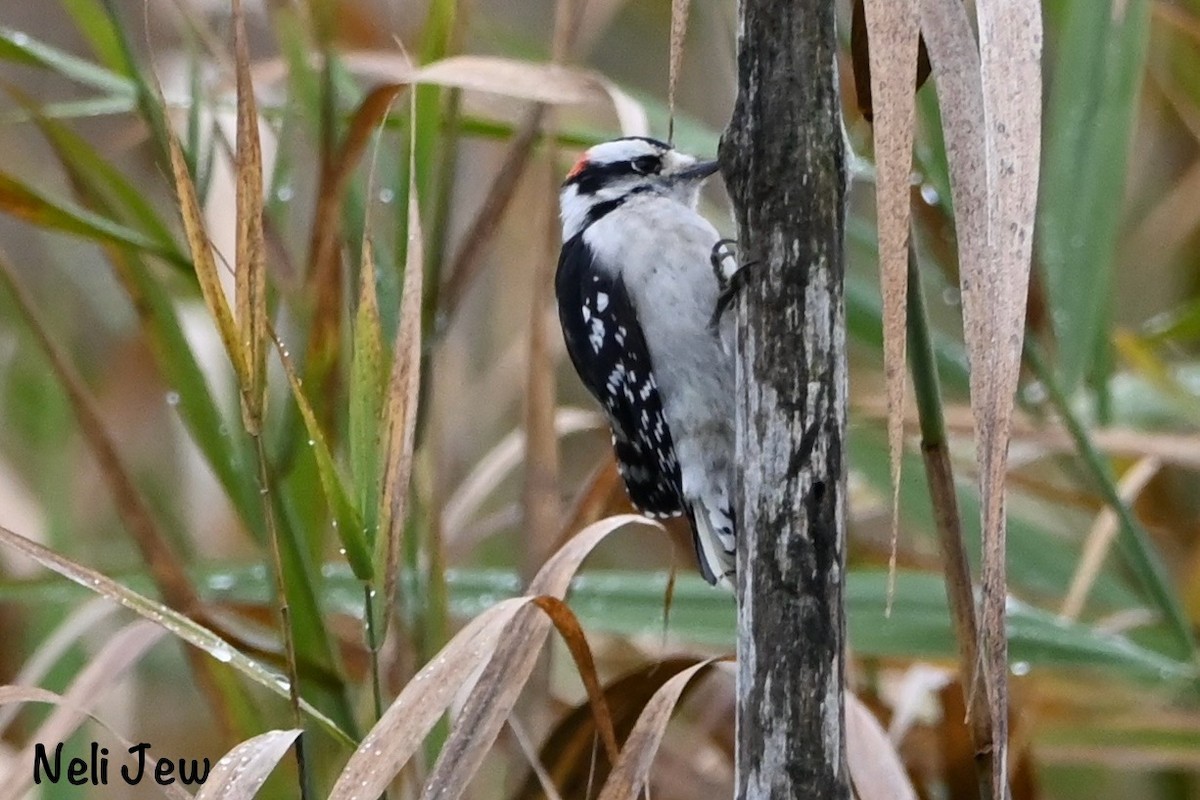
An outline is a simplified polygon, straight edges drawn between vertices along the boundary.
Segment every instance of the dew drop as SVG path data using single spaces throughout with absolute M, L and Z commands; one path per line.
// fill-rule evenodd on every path
M 293 199 L 294 195 L 294 188 L 286 184 L 279 187 L 276 191 L 276 198 L 278 201 L 286 203 Z
M 177 406 L 180 401 L 180 396 L 178 392 L 172 391 L 166 392 L 165 398 L 168 405 L 173 406 Z

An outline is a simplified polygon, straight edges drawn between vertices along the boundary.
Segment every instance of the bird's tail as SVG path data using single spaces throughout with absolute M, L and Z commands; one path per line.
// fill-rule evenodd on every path
M 735 524 L 730 508 L 709 508 L 702 498 L 689 503 L 688 516 L 691 524 L 697 557 L 702 575 L 711 585 L 719 585 L 732 591 L 736 589 L 735 583 L 736 545 Z

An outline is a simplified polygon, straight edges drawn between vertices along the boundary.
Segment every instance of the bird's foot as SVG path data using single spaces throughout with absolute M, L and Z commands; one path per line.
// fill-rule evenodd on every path
M 710 328 L 716 329 L 725 313 L 743 289 L 757 262 L 739 263 L 734 249 L 738 245 L 734 239 L 720 239 L 714 246 L 710 255 L 710 262 L 717 280 L 719 292 L 709 324 Z

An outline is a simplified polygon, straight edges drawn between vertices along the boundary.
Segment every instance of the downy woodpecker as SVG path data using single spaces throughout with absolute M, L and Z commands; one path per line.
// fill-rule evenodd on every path
M 721 290 L 712 256 L 721 240 L 718 231 L 696 211 L 700 185 L 717 170 L 717 162 L 700 162 L 655 139 L 630 136 L 591 147 L 570 171 L 561 189 L 562 249 L 555 279 L 559 316 L 570 360 L 591 394 L 602 404 L 610 424 L 616 460 L 632 503 L 650 517 L 688 516 L 701 572 L 710 583 L 732 587 L 735 561 L 735 522 L 731 495 L 733 487 L 735 372 L 728 331 L 711 324 Z

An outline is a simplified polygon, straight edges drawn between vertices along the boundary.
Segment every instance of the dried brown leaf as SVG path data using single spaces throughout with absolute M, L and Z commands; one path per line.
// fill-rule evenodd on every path
M 22 764 L 34 764 L 34 743 L 66 742 L 87 717 L 90 710 L 108 690 L 122 679 L 129 668 L 137 663 L 162 637 L 165 632 L 162 628 L 146 620 L 137 620 L 116 632 L 94 656 L 89 659 L 77 675 L 64 695 L 63 700 L 35 732 L 18 760 Z M 14 800 L 21 797 L 33 780 L 32 770 L 19 770 L 15 776 L 10 776 L 0 791 L 0 800 Z
M 461 55 L 444 59 L 425 66 L 414 73 L 414 82 L 487 92 L 521 100 L 549 105 L 569 105 L 593 103 L 607 99 L 594 75 L 584 70 L 551 63 L 541 63 L 495 56 Z
M 34 651 L 25 658 L 18 673 L 12 680 L 13 687 L 34 686 L 46 676 L 62 656 L 75 646 L 80 638 L 91 631 L 104 619 L 116 610 L 116 606 L 100 597 L 93 597 L 70 612 L 66 618 L 47 635 L 43 636 Z M 19 710 L 15 706 L 11 708 L 0 708 L 0 738 L 2 738 L 8 726 Z
M 528 733 L 518 719 L 511 717 L 505 722 L 530 766 L 532 776 L 536 780 L 541 791 L 541 796 L 549 800 L 562 800 L 562 796 L 558 791 L 550 774 L 541 762 L 537 749 Z
M 438 654 L 409 681 L 351 756 L 330 793 L 329 800 L 379 796 L 412 756 L 457 695 L 494 651 L 497 642 L 517 612 L 528 604 L 528 598 L 514 598 L 497 604 L 467 623 Z
M 1042 24 L 1040 0 L 979 0 L 976 7 L 979 27 L 988 195 L 988 259 L 980 264 L 964 265 L 961 272 L 965 340 L 971 365 L 970 392 L 976 423 L 977 454 L 981 475 L 983 554 L 982 575 L 981 650 L 989 704 L 992 708 L 995 755 L 994 794 L 1000 798 L 1007 785 L 1007 645 L 1005 617 L 1007 599 L 1006 554 L 1005 481 L 1013 406 L 1019 379 L 1031 261 L 1041 148 L 1041 77 Z
M 549 773 L 551 781 L 565 798 L 579 798 L 594 795 L 593 787 L 603 785 L 612 765 L 603 752 L 596 753 L 595 744 L 597 740 L 596 716 L 588 700 L 567 713 L 544 739 L 538 758 Z M 661 686 L 680 672 L 699 663 L 695 658 L 677 658 L 650 664 L 618 678 L 604 688 L 617 739 L 621 743 L 629 735 L 646 705 Z M 542 785 L 542 777 L 530 774 L 520 787 L 511 800 L 539 800 L 550 797 Z
M 185 613 L 198 613 L 201 603 L 180 560 L 156 522 L 145 499 L 137 487 L 101 417 L 91 394 L 65 354 L 51 338 L 37 311 L 32 299 L 17 280 L 16 271 L 4 256 L 0 255 L 0 283 L 7 287 L 19 311 L 48 359 L 51 368 L 66 394 L 85 440 L 97 461 L 103 478 L 113 498 L 118 514 L 149 569 L 156 586 L 167 604 Z
M 400 301 L 400 317 L 393 349 L 394 359 L 382 424 L 385 446 L 379 516 L 380 530 L 386 533 L 386 548 L 384 598 L 389 604 L 395 594 L 413 463 L 421 364 L 423 277 L 425 256 L 412 150 L 410 150 L 408 198 L 408 237 L 404 275 Z
M 1088 594 L 1103 566 L 1106 557 L 1119 531 L 1119 520 L 1111 506 L 1105 505 L 1095 519 L 1084 542 L 1083 551 L 1059 615 L 1072 620 L 1077 619 L 1082 610 Z M 1159 472 L 1163 464 L 1157 457 L 1147 456 L 1137 461 L 1121 478 L 1117 488 L 1122 501 L 1131 507 L 1138 496 Z
M 919 29 L 916 0 L 865 0 L 865 15 L 870 43 L 869 54 L 871 90 L 874 109 L 874 133 L 877 173 L 876 192 L 880 279 L 883 304 L 884 365 L 888 406 L 888 439 L 892 496 L 891 557 L 889 563 L 889 609 L 892 595 L 899 525 L 899 494 L 903 449 L 903 429 L 906 380 L 906 317 L 908 282 L 908 241 L 910 225 L 910 179 L 915 111 L 914 85 L 917 64 Z
M 194 800 L 249 800 L 254 797 L 275 767 L 288 751 L 301 731 L 297 729 L 285 730 L 272 730 L 254 737 L 238 744 L 216 762 L 201 790 Z
M 958 236 L 965 336 L 971 368 L 970 385 L 981 483 L 984 550 L 980 656 L 992 718 L 992 733 L 995 763 L 993 793 L 1002 797 L 1007 769 L 1007 646 L 1004 619 L 1006 597 L 1004 485 L 1014 397 L 1018 382 L 1027 297 L 1040 152 L 1041 100 L 1041 20 L 1038 0 L 1016 0 L 1010 3 L 982 0 L 977 5 L 980 35 L 978 52 L 963 6 L 953 0 L 922 0 L 922 25 L 935 70 L 942 107 Z
M 507 434 L 490 450 L 475 462 L 475 466 L 453 492 L 443 506 L 442 517 L 448 539 L 452 541 L 477 513 L 489 496 L 499 487 L 502 482 L 521 462 L 525 453 L 525 435 L 519 428 Z M 597 413 L 574 408 L 558 408 L 555 417 L 555 431 L 559 437 L 598 428 L 604 423 Z
M 669 57 L 668 102 L 669 119 L 668 128 L 668 140 L 673 142 L 676 90 L 681 65 L 691 3 L 690 0 L 672 0 L 671 9 L 671 17 Z
M 128 750 L 132 750 L 134 744 L 117 733 L 114 728 L 85 708 L 75 705 L 65 697 L 49 690 L 28 686 L 0 686 L 0 707 L 28 703 L 44 703 L 56 706 L 58 710 L 88 718 L 106 730 L 114 739 Z M 192 800 L 192 796 L 177 785 L 167 784 L 160 787 L 164 794 L 173 800 Z
M 478 212 L 463 237 L 463 241 L 450 263 L 446 285 L 440 294 L 443 311 L 447 318 L 452 318 L 466 293 L 482 269 L 481 253 L 492 238 L 511 201 L 530 162 L 534 147 L 541 134 L 543 122 L 547 111 L 544 105 L 538 103 L 527 111 L 509 145 L 500 168 L 492 182 Z
M 629 515 L 605 520 L 583 531 L 548 562 L 530 587 L 533 595 L 500 602 L 469 622 L 405 687 L 350 758 L 331 793 L 330 800 L 378 796 L 413 755 L 433 726 L 480 668 L 486 664 L 459 715 L 442 754 L 462 737 L 479 761 L 497 735 L 529 673 L 552 621 L 559 626 L 580 663 L 591 661 L 577 623 L 559 602 L 583 558 L 605 537 L 626 524 L 637 522 L 654 525 L 645 519 Z M 466 783 L 474 773 L 479 762 L 455 760 L 454 777 Z M 516 654 L 530 654 L 529 663 L 513 664 Z M 480 728 L 483 723 L 497 723 L 495 730 Z M 593 695 L 595 709 L 605 702 Z
M 983 128 L 985 124 L 979 56 L 971 24 L 964 7 L 958 0 L 921 0 L 921 29 L 929 52 L 937 87 L 951 183 L 961 280 L 965 297 L 968 284 L 972 285 L 972 301 L 977 298 L 974 287 L 979 275 L 988 266 L 988 182 Z M 975 749 L 981 753 L 982 780 L 990 781 L 997 773 L 992 742 L 997 733 L 995 714 L 987 703 L 982 703 L 982 641 L 965 640 L 960 643 L 971 673 L 963 676 L 967 713 Z M 945 478 L 934 487 L 949 486 L 948 460 L 942 451 L 941 458 L 926 460 Z M 960 633 L 965 633 L 974 614 L 955 614 Z M 957 519 L 946 516 L 939 530 L 951 530 Z M 957 600 L 967 588 L 951 582 Z M 972 381 L 983 365 L 972 361 Z M 949 494 L 938 508 L 949 508 Z M 1006 720 L 1006 710 L 998 714 Z
M 235 292 L 238 324 L 241 330 L 241 357 L 246 365 L 248 382 L 242 385 L 243 421 L 248 432 L 256 436 L 261 428 L 266 389 L 266 363 L 265 359 L 267 331 L 266 254 L 263 224 L 263 160 L 258 128 L 259 122 L 249 64 L 249 55 L 241 0 L 233 0 L 232 14 L 237 92 L 237 123 L 235 160 L 236 204 Z
M 546 311 L 553 307 L 553 287 L 560 237 L 557 191 L 558 185 L 555 166 L 557 149 L 551 136 L 544 147 L 550 184 L 546 186 L 540 255 L 536 263 L 527 327 L 528 331 L 523 423 L 526 441 L 522 498 L 524 532 L 522 538 L 522 573 L 526 578 L 533 575 L 553 549 L 561 528 L 561 511 L 558 440 L 555 429 L 557 398 L 554 351 L 550 339 L 558 336 L 557 325 L 548 321 Z
M 615 761 L 618 751 L 612 720 L 597 672 L 591 650 L 578 619 L 568 606 L 560 599 L 547 596 L 538 596 L 533 601 L 552 621 L 573 657 L 577 671 L 585 687 L 601 739 L 610 760 Z
M 645 785 L 653 761 L 673 712 L 690 681 L 713 664 L 715 660 L 707 660 L 682 671 L 673 677 L 660 688 L 646 705 L 628 738 L 599 796 L 599 800 L 636 800 Z
M 95 571 L 80 564 L 0 525 L 0 543 L 22 553 L 44 567 L 99 595 L 104 596 L 165 629 L 181 640 L 206 653 L 277 695 L 286 698 L 290 696 L 287 681 L 237 650 L 210 629 L 170 608 L 132 590 Z M 350 737 L 330 719 L 305 701 L 301 700 L 300 705 L 309 718 L 315 721 L 338 742 L 351 743 Z
M 309 272 L 311 285 L 316 286 L 316 298 L 313 313 L 314 324 L 309 343 L 307 357 L 312 382 L 323 385 L 337 357 L 341 343 L 342 297 L 341 259 L 342 237 L 342 203 L 347 183 L 361 158 L 372 135 L 383 122 L 396 97 L 406 84 L 402 83 L 389 83 L 373 88 L 361 102 L 352 117 L 346 134 L 337 152 L 323 159 L 309 246 Z
M 337 257 L 341 227 L 341 202 L 348 182 L 363 155 L 372 136 L 382 124 L 396 98 L 406 85 L 402 83 L 387 83 L 373 88 L 360 103 L 352 116 L 342 144 L 329 165 L 328 171 L 322 175 L 322 184 L 317 200 L 317 207 L 314 213 L 312 239 L 310 249 L 312 263 L 317 269 L 329 259 Z
M 185 233 L 202 296 L 216 327 L 241 387 L 250 386 L 249 365 L 244 357 L 244 349 L 241 345 L 237 324 L 221 283 L 215 256 L 210 245 L 196 188 L 191 178 L 180 142 L 174 132 L 168 131 L 169 152 L 173 178 Z
M 514 618 L 479 680 L 472 690 L 458 716 L 423 792 L 426 799 L 457 800 L 473 777 L 494 742 L 534 667 L 551 624 L 539 610 L 531 607 L 521 609 Z M 662 527 L 641 516 L 622 515 L 597 522 L 580 532 L 550 559 L 530 584 L 528 594 L 535 596 L 544 595 L 561 599 L 583 560 L 599 542 L 616 530 L 628 524 Z
M 871 712 L 851 691 L 845 695 L 845 710 L 847 762 L 855 794 L 861 800 L 916 800 L 917 795 L 908 777 L 902 760 L 885 731 Z

